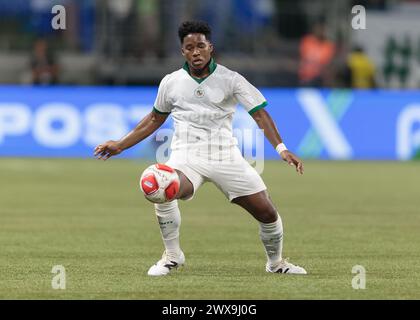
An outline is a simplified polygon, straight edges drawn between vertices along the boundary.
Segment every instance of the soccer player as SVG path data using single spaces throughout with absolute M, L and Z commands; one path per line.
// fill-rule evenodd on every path
M 98 158 L 105 160 L 142 141 L 158 129 L 171 113 L 173 118 L 175 130 L 171 145 L 171 154 L 167 164 L 176 170 L 180 179 L 180 188 L 175 200 L 161 204 L 155 204 L 155 212 L 157 216 L 165 249 L 162 258 L 148 270 L 148 276 L 163 276 L 168 274 L 174 269 L 184 264 L 185 258 L 179 242 L 179 232 L 181 220 L 180 212 L 176 199 L 189 200 L 204 182 L 211 181 L 225 194 L 228 200 L 244 208 L 258 221 L 260 228 L 260 236 L 267 256 L 266 271 L 271 273 L 306 274 L 306 270 L 289 262 L 282 257 L 283 230 L 282 221 L 268 194 L 267 189 L 262 179 L 253 167 L 242 157 L 232 132 L 232 119 L 237 103 L 241 104 L 254 119 L 283 160 L 295 167 L 298 173 L 303 174 L 304 169 L 301 160 L 286 148 L 271 117 L 264 108 L 267 104 L 263 95 L 241 75 L 215 62 L 212 56 L 211 30 L 206 22 L 188 21 L 181 24 L 178 31 L 182 54 L 186 61 L 182 68 L 164 77 L 160 84 L 156 100 L 152 111 L 142 119 L 134 129 L 118 141 L 108 141 L 97 146 L 93 154 Z

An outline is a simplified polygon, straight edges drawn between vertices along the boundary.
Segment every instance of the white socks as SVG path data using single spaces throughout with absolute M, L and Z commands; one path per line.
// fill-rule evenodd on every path
M 177 200 L 173 200 L 173 201 L 165 203 L 159 204 L 155 204 L 155 210 L 156 214 L 159 224 L 163 241 L 165 246 L 166 254 L 169 259 L 177 259 L 181 253 L 179 242 L 179 231 L 181 223 L 181 219 L 180 212 L 178 206 Z
M 260 222 L 260 237 L 264 245 L 268 261 L 269 267 L 275 266 L 281 261 L 282 257 L 283 232 L 282 220 L 278 214 L 278 218 L 275 222 L 269 223 L 264 223 Z
M 155 210 L 159 224 L 166 252 L 167 258 L 177 260 L 181 253 L 179 241 L 179 231 L 181 223 L 180 209 L 179 211 L 177 200 L 174 200 L 170 202 L 161 204 L 155 204 Z M 265 248 L 269 266 L 276 266 L 281 261 L 282 257 L 283 231 L 282 221 L 279 215 L 276 221 L 271 223 L 264 223 L 260 222 L 260 237 Z

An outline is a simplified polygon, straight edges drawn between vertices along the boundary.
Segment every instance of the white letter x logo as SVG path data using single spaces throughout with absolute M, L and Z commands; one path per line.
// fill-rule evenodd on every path
M 309 120 L 310 120 L 319 138 L 332 159 L 350 159 L 352 156 L 352 149 L 338 125 L 321 95 L 317 90 L 311 89 L 302 89 L 297 92 L 297 98 Z

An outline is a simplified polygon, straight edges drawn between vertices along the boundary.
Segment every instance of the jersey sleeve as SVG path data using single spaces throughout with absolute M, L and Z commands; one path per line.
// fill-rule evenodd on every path
M 240 74 L 236 73 L 234 78 L 233 89 L 233 94 L 235 98 L 238 102 L 240 104 L 247 110 L 249 114 L 252 114 L 260 109 L 265 107 L 267 105 L 267 101 L 260 91 L 250 83 Z
M 171 111 L 172 107 L 168 100 L 167 96 L 168 84 L 169 75 L 166 75 L 161 81 L 158 89 L 158 93 L 153 107 L 153 111 L 160 114 L 169 114 Z

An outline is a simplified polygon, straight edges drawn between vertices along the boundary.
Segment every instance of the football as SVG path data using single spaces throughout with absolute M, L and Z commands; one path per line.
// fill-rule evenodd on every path
M 174 200 L 179 190 L 180 183 L 178 174 L 174 169 L 167 165 L 157 163 L 159 164 L 154 164 L 145 169 L 141 176 L 140 181 L 140 187 L 146 199 L 154 203 L 161 203 L 168 202 Z

